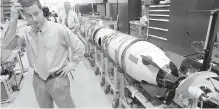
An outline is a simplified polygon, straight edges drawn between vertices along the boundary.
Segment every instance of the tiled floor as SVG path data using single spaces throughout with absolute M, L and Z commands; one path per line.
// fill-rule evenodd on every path
M 75 79 L 74 80 L 70 78 L 71 84 L 71 93 L 77 108 L 111 108 L 111 101 L 109 96 L 104 94 L 103 89 L 100 87 L 98 77 L 95 76 L 87 60 L 83 60 L 79 65 L 77 68 L 75 73 L 73 74 Z M 32 85 L 32 75 L 33 73 L 34 72 L 30 71 L 24 74 L 24 78 L 21 85 L 21 89 L 15 97 L 14 101 L 12 103 L 6 104 L 2 104 L 1 108 L 39 108 L 35 97 L 34 92 Z M 27 60 L 23 57 L 24 67 L 26 67 L 27 69 L 28 65 Z

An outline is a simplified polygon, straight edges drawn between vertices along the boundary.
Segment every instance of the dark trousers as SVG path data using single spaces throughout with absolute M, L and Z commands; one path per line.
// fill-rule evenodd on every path
M 70 93 L 70 82 L 68 76 L 60 78 L 61 77 L 57 77 L 50 79 L 49 79 L 46 81 L 45 81 L 39 77 L 35 72 L 33 75 L 33 85 L 35 93 L 36 98 L 38 102 L 40 108 L 54 108 L 53 101 L 56 103 L 59 108 L 75 108 L 75 105 Z

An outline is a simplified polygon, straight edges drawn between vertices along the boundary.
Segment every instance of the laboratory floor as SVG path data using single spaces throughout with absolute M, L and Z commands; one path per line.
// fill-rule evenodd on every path
M 73 74 L 74 76 L 74 80 L 72 79 L 70 75 L 69 75 L 71 86 L 71 94 L 75 103 L 77 108 L 111 108 L 111 99 L 110 95 L 105 95 L 103 88 L 99 85 L 100 83 L 100 78 L 96 76 L 95 75 L 87 59 L 83 59 L 79 65 L 78 66 L 75 73 Z M 1 104 L 1 108 L 39 108 L 38 104 L 36 100 L 32 84 L 32 80 L 33 72 L 34 71 L 30 70 L 24 74 L 24 78 L 22 81 L 21 85 L 21 89 L 15 96 L 13 102 L 5 104 Z M 28 62 L 26 58 L 25 59 L 26 55 L 25 54 L 22 58 L 23 63 L 25 68 L 28 68 Z M 57 108 L 56 104 L 55 107 Z

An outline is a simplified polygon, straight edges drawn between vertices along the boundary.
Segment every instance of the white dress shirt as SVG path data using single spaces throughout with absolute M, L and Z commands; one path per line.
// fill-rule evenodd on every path
M 67 13 L 66 12 L 62 12 L 60 18 L 59 16 L 60 22 L 61 24 L 65 25 L 69 28 L 72 29 L 76 28 L 74 27 L 79 24 L 79 19 L 76 12 L 72 10 L 71 9 L 68 13 L 68 17 L 67 18 Z M 67 19 L 67 26 L 66 24 L 66 17 Z
M 46 52 L 46 56 L 48 69 L 49 73 L 52 73 L 58 70 L 61 70 L 63 66 L 65 66 L 69 61 L 68 56 L 69 58 L 69 53 L 68 49 L 69 47 L 73 48 L 74 51 L 72 55 L 73 61 L 74 59 L 73 63 L 77 63 L 83 56 L 84 52 L 84 48 L 83 44 L 73 32 L 65 26 L 64 26 L 60 24 L 49 21 L 46 21 L 46 22 L 43 27 L 40 31 L 40 35 L 44 36 L 45 43 L 44 47 Z M 32 27 L 28 26 L 26 26 L 25 31 L 21 32 L 17 31 L 9 31 L 9 35 L 5 37 L 3 44 L 4 48 L 12 50 L 20 47 L 22 42 L 26 42 L 27 55 L 30 67 L 32 67 L 36 72 L 38 71 L 36 63 L 37 55 L 37 32 Z M 12 35 L 15 34 L 17 35 Z

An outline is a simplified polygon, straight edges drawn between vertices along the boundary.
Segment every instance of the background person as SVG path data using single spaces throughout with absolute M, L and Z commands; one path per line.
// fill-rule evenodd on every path
M 64 2 L 64 8 L 65 10 L 62 14 L 60 18 L 60 23 L 68 27 L 71 31 L 75 33 L 81 41 L 82 41 L 86 48 L 84 49 L 87 49 L 87 45 L 85 40 L 80 33 L 80 24 L 79 19 L 76 12 L 72 10 L 70 2 Z

